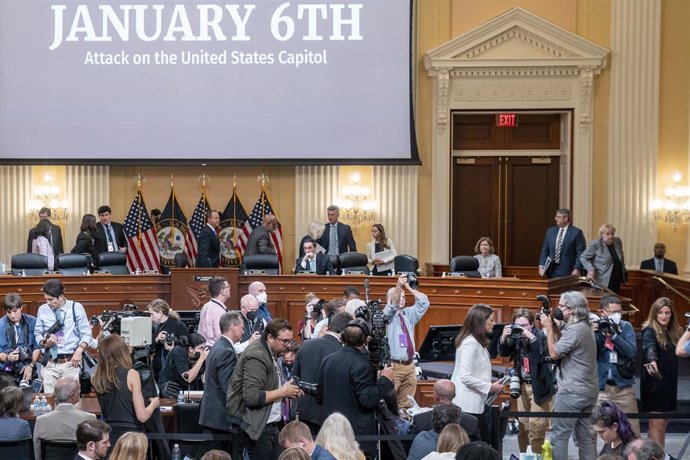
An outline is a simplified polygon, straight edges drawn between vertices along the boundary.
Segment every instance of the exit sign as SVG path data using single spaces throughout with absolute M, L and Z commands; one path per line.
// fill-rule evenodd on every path
M 496 123 L 496 127 L 514 127 L 518 126 L 518 114 L 501 113 L 495 115 Z

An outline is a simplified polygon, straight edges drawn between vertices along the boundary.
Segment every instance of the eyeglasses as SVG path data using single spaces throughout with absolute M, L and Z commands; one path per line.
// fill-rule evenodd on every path
M 561 308 L 567 308 L 572 309 L 571 307 L 565 304 L 560 304 L 559 302 L 558 307 Z
M 283 339 L 277 338 L 275 339 L 281 342 L 285 345 L 290 345 L 293 341 L 293 339 L 292 338 L 288 339 Z

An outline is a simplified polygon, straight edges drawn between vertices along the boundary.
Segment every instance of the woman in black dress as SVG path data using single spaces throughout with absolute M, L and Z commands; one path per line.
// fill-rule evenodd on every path
M 77 236 L 76 244 L 71 251 L 71 253 L 84 254 L 90 258 L 90 265 L 94 265 L 96 259 L 95 246 L 95 240 L 97 236 L 96 217 L 92 214 L 84 214 L 80 227 L 80 232 Z
M 670 299 L 661 297 L 652 304 L 647 320 L 643 323 L 642 340 L 644 368 L 641 374 L 641 412 L 672 412 L 676 410 L 677 397 L 678 367 L 677 357 L 675 353 L 676 344 L 683 332 L 682 327 L 678 324 L 677 316 Z M 667 419 L 650 419 L 648 437 L 656 441 L 661 445 L 665 446 L 665 433 L 668 423 Z
M 132 361 L 129 348 L 119 335 L 112 334 L 101 341 L 98 346 L 99 358 L 98 365 L 92 379 L 92 383 L 100 405 L 103 419 L 111 428 L 110 439 L 111 445 L 115 445 L 119 437 L 128 431 L 144 432 L 144 424 L 159 406 L 159 397 L 151 397 L 150 404 L 146 405 L 142 394 L 140 376 L 138 372 L 132 369 Z

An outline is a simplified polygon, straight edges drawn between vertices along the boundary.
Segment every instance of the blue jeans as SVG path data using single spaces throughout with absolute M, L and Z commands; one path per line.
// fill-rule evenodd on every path
M 591 428 L 589 417 L 582 418 L 553 418 L 552 423 L 551 440 L 553 455 L 554 459 L 568 459 L 568 443 L 572 433 L 574 442 L 579 452 L 579 460 L 595 460 L 597 457 L 595 444 L 592 437 Z M 553 412 L 571 412 L 575 414 L 592 411 L 596 403 L 596 396 L 593 398 L 589 398 L 576 394 L 567 394 L 557 393 L 554 398 Z

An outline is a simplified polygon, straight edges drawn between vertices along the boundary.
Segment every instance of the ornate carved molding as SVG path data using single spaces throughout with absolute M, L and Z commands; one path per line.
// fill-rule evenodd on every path
M 453 77 L 515 77 L 566 76 L 576 76 L 580 74 L 580 69 L 574 66 L 563 66 L 555 67 L 550 66 L 546 67 L 483 67 L 479 68 L 469 67 L 460 67 L 452 69 L 451 73 Z
M 438 73 L 437 76 L 438 91 L 437 102 L 437 124 L 438 134 L 443 135 L 446 131 L 448 120 L 448 115 L 449 111 L 448 106 L 450 86 L 450 68 L 447 67 L 437 68 Z
M 579 129 L 582 134 L 588 134 L 591 124 L 592 87 L 594 71 L 590 68 L 586 68 L 581 71 L 579 80 L 580 86 L 580 110 Z
M 500 34 L 495 36 L 467 50 L 463 53 L 465 57 L 469 59 L 477 57 L 491 49 L 497 47 L 502 43 L 511 40 L 518 40 L 553 57 L 559 58 L 568 57 L 580 57 L 576 53 L 519 26 L 515 26 Z
M 454 93 L 453 101 L 457 102 L 468 101 L 566 101 L 571 99 L 572 91 L 570 84 L 516 84 L 514 85 L 467 85 L 459 87 Z

